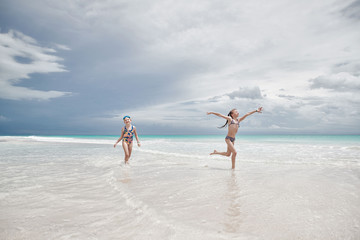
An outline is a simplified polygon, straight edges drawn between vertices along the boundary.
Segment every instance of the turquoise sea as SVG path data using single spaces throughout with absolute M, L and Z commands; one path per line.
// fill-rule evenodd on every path
M 0 239 L 7 239 L 275 239 L 355 239 L 360 239 L 360 135 L 238 135 L 235 144 L 237 151 L 236 170 L 231 170 L 231 161 L 228 157 L 208 155 L 214 150 L 227 151 L 223 136 L 140 136 L 141 147 L 134 146 L 129 166 L 123 163 L 124 155 L 121 145 L 113 146 L 119 136 L 0 136 Z
M 322 143 L 324 144 L 329 143 L 340 144 L 353 143 L 355 144 L 360 142 L 360 135 L 240 135 L 236 137 L 238 141 L 246 141 L 269 142 L 273 142 L 304 143 L 313 144 Z M 158 139 L 165 139 L 174 140 L 178 139 L 197 140 L 210 140 L 208 139 L 216 140 L 220 140 L 224 139 L 224 135 L 142 135 L 141 139 L 145 140 Z M 39 137 L 73 139 L 81 139 L 106 140 L 113 140 L 118 138 L 118 135 L 53 135 L 49 136 L 43 135 L 36 136 L 17 136 L 22 137 L 34 138 Z

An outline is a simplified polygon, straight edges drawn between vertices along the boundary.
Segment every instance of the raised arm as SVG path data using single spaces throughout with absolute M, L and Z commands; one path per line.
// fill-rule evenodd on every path
M 226 116 L 219 113 L 213 112 L 207 112 L 207 115 L 211 115 L 211 114 L 215 115 L 219 117 L 221 117 L 229 121 L 233 120 L 232 119 L 230 116 Z
M 121 136 L 120 137 L 114 145 L 114 149 L 118 143 L 122 140 L 124 132 L 124 128 L 122 128 L 121 132 Z
M 247 117 L 255 113 L 255 112 L 262 113 L 262 107 L 257 108 L 259 109 L 250 112 L 244 115 L 243 117 L 239 118 L 238 122 L 239 120 L 239 122 L 243 120 Z

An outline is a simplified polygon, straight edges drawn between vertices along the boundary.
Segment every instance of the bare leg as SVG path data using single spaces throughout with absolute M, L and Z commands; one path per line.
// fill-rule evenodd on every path
M 235 165 L 236 157 L 237 153 L 235 152 L 236 153 L 232 153 L 231 160 L 232 158 L 232 169 L 235 169 Z
M 235 169 L 235 162 L 237 153 L 235 147 L 234 148 L 234 143 L 229 140 L 228 139 L 227 143 L 232 155 L 231 154 L 232 165 L 232 169 Z
M 128 145 L 129 157 L 130 159 L 131 156 L 133 144 L 133 141 L 132 143 Z
M 132 144 L 129 144 L 129 145 L 124 141 L 123 140 L 122 144 L 124 151 L 125 155 L 124 162 L 125 160 L 125 164 L 127 164 L 130 157 L 131 156 Z
M 210 155 L 214 155 L 215 154 L 230 157 L 231 154 L 231 168 L 234 169 L 235 169 L 235 165 L 236 155 L 237 154 L 236 150 L 234 146 L 234 143 L 229 140 L 230 139 L 225 139 L 225 141 L 227 145 L 227 151 L 225 152 L 219 152 L 215 150 L 213 151 L 215 152 L 210 153 Z
M 230 156 L 231 154 L 231 150 L 230 152 L 229 145 L 227 148 L 227 152 L 219 152 L 215 150 L 214 151 L 213 153 L 210 153 L 210 155 L 215 155 Z
M 235 162 L 237 153 L 235 147 L 234 148 L 234 143 L 229 140 L 230 139 L 225 139 L 225 141 L 227 144 L 227 152 L 217 152 L 215 149 L 213 153 L 209 154 L 212 155 L 218 154 L 216 155 L 230 156 L 231 154 L 232 165 L 232 169 L 235 169 Z

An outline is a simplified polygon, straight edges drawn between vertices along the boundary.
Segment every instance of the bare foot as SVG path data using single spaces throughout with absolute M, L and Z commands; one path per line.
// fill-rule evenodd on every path
M 210 153 L 210 155 L 217 154 L 217 151 L 215 149 L 213 153 Z

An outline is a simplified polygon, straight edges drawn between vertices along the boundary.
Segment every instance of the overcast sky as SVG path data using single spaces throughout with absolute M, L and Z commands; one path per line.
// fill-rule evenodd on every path
M 226 129 L 216 129 L 225 121 L 215 116 L 207 116 L 206 111 L 216 111 L 226 115 L 233 108 L 237 108 L 242 115 L 263 105 L 264 114 L 254 114 L 242 122 L 239 134 L 286 133 L 347 134 L 360 134 L 360 1 L 340 0 L 272 0 L 219 0 L 209 1 L 133 0 L 129 1 L 115 0 L 94 1 L 90 0 L 31 0 L 0 0 L 0 135 L 19 134 L 43 135 L 50 134 L 119 134 L 123 125 L 122 116 L 130 115 L 140 134 L 226 134 Z

